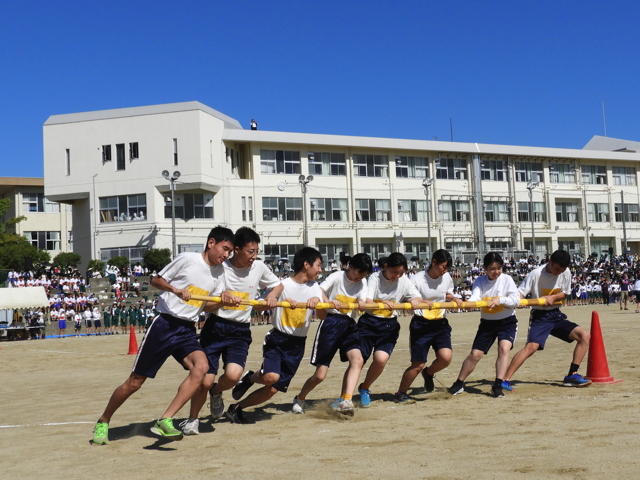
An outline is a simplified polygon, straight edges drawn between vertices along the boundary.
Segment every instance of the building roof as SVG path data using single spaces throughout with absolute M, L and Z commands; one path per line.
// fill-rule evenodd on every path
M 0 177 L 0 186 L 37 186 L 44 187 L 44 179 L 40 177 Z
M 223 133 L 223 140 L 243 142 L 337 146 L 344 147 L 443 152 L 494 155 L 512 155 L 537 157 L 590 159 L 640 161 L 640 154 L 628 152 L 619 152 L 576 149 L 488 144 L 387 138 L 284 132 L 253 130 L 237 130 L 225 129 Z
M 44 126 L 51 125 L 110 119 L 138 116 L 160 114 L 187 111 L 199 110 L 223 121 L 225 129 L 241 129 L 243 128 L 237 120 L 197 101 L 184 102 L 122 108 L 65 114 L 52 115 L 45 121 Z
M 630 152 L 640 152 L 640 142 L 603 136 L 594 135 L 583 148 L 589 150 L 623 151 Z

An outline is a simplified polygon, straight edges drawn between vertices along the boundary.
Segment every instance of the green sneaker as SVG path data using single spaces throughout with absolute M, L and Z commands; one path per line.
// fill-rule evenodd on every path
M 102 422 L 97 422 L 94 428 L 93 434 L 92 443 L 98 445 L 104 445 L 109 443 L 108 436 L 108 423 Z
M 183 437 L 183 432 L 179 430 L 174 427 L 172 418 L 164 418 L 156 421 L 151 428 L 151 432 L 160 437 L 169 439 L 174 440 L 181 440 Z

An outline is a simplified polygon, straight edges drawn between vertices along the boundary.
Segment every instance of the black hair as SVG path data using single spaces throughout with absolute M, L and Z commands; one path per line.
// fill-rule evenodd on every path
M 483 261 L 483 265 L 485 269 L 489 267 L 492 263 L 497 263 L 501 266 L 505 265 L 503 259 L 499 253 L 495 252 L 488 252 L 484 257 Z
M 294 273 L 298 273 L 304 269 L 304 264 L 305 262 L 311 265 L 319 258 L 322 259 L 320 252 L 316 249 L 312 247 L 304 247 L 295 253 L 292 266 Z
M 351 267 L 359 271 L 364 273 L 369 274 L 373 271 L 373 266 L 371 258 L 367 254 L 363 253 L 358 253 L 349 259 L 348 264 Z
M 205 247 L 205 252 L 208 248 L 208 243 L 212 238 L 216 243 L 220 242 L 227 241 L 233 244 L 234 242 L 234 236 L 233 232 L 229 229 L 225 227 L 218 225 L 211 230 L 207 238 L 207 241 Z
M 246 227 L 240 227 L 235 233 L 233 238 L 233 242 L 235 247 L 242 248 L 249 243 L 260 243 L 260 238 L 259 234 L 250 228 Z
M 563 268 L 565 268 L 569 266 L 571 262 L 571 257 L 569 253 L 563 250 L 557 250 L 551 254 L 550 261 L 551 261 L 557 264 Z
M 379 259 L 379 265 L 382 267 L 392 267 L 403 266 L 406 270 L 408 269 L 406 257 L 402 253 L 394 252 L 389 255 L 388 257 L 384 257 Z
M 447 264 L 447 269 L 451 268 L 452 262 L 452 258 L 450 254 L 447 250 L 443 249 L 439 249 L 434 252 L 432 256 L 431 263 L 435 263 L 440 264 L 446 262 Z

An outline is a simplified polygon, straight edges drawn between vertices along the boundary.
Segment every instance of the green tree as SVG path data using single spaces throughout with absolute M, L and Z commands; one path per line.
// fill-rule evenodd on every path
M 6 214 L 9 210 L 11 206 L 11 199 L 8 197 L 0 199 L 0 242 L 7 239 L 14 235 L 8 232 L 18 223 L 27 219 L 24 216 L 8 218 L 9 219 L 4 219 Z
M 11 234 L 11 238 L 3 238 L 0 242 L 0 268 L 9 269 L 13 269 L 19 271 L 24 271 L 33 269 L 38 270 L 44 264 L 50 262 L 50 256 L 47 252 L 40 250 L 33 246 L 25 239 Z
M 144 254 L 143 259 L 143 263 L 146 268 L 150 271 L 154 271 L 158 272 L 171 261 L 171 251 L 168 249 L 152 249 L 147 250 Z
M 128 258 L 124 256 L 117 256 L 112 258 L 106 262 L 110 265 L 116 266 L 120 271 L 121 274 L 124 274 L 126 270 L 130 263 Z
M 55 256 L 53 260 L 53 265 L 57 266 L 62 268 L 75 267 L 80 263 L 81 259 L 80 255 L 76 253 L 72 252 L 62 252 Z
M 95 259 L 93 259 L 89 261 L 87 268 L 87 270 L 102 272 L 104 271 L 105 263 L 105 262 Z

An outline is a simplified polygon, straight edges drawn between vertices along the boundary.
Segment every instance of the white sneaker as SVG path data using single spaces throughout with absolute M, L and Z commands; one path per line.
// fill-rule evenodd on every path
M 297 395 L 293 401 L 292 408 L 292 412 L 296 414 L 303 414 L 304 412 L 304 401 L 298 399 Z
M 210 392 L 210 412 L 213 419 L 221 418 L 224 414 L 224 403 L 222 397 L 222 393 L 216 394 Z
M 341 414 L 350 416 L 354 416 L 354 406 L 351 400 L 338 399 L 330 404 L 330 408 L 334 411 Z
M 186 419 L 179 424 L 179 425 L 184 435 L 199 435 L 199 419 Z

